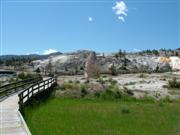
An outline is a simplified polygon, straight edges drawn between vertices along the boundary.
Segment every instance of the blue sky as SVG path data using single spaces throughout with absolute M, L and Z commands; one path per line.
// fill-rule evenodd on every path
M 63 52 L 68 52 L 83 49 L 87 49 L 94 50 L 98 52 L 113 52 L 121 49 L 129 51 L 146 49 L 175 48 L 180 47 L 180 2 L 177 0 L 126 0 L 122 1 L 110 0 L 51 0 L 40 0 L 36 1 L 28 0 L 21 1 L 13 0 L 1 0 L 1 54 L 17 54 L 38 53 L 42 54 L 46 49 L 46 53 L 56 50 Z

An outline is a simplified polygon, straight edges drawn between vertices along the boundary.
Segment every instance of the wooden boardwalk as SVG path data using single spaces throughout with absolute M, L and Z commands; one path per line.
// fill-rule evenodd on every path
M 42 79 L 44 80 L 40 82 L 35 84 L 28 88 L 18 93 L 16 93 L 13 95 L 0 102 L 0 135 L 31 135 L 27 126 L 24 120 L 19 111 L 19 106 L 23 105 L 25 103 L 34 95 L 36 95 L 47 89 L 52 87 L 56 82 L 56 80 L 52 78 L 49 79 L 45 78 L 47 79 Z
M 18 103 L 19 99 L 18 94 L 14 94 L 16 95 L 13 95 L 4 100 L 5 101 L 0 102 L 0 135 L 28 135 L 28 134 L 22 119 L 20 115 L 21 115 L 19 111 L 19 105 Z

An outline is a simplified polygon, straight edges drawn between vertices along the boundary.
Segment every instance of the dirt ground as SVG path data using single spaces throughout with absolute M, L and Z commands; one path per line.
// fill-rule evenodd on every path
M 173 79 L 175 76 L 179 82 L 180 80 L 180 75 L 176 74 L 168 73 L 162 73 L 156 74 L 158 73 L 154 73 L 152 74 L 128 74 L 120 75 L 116 77 L 113 77 L 114 80 L 117 80 L 119 85 L 128 89 L 132 91 L 136 97 L 148 96 L 152 96 L 158 98 L 167 96 L 171 96 L 172 98 L 176 98 L 180 97 L 180 93 L 179 90 L 175 89 L 169 89 L 165 87 L 168 83 L 168 81 Z
M 180 76 L 179 72 L 177 73 L 161 73 L 143 74 L 123 74 L 116 76 L 103 75 L 100 77 L 108 78 L 112 78 L 112 79 L 117 81 L 120 88 L 125 89 L 131 90 L 134 94 L 135 97 L 140 98 L 146 96 L 152 96 L 158 98 L 169 96 L 173 98 L 180 98 L 180 90 L 178 89 L 169 89 L 165 87 L 168 83 L 168 81 L 173 79 L 174 77 L 177 78 L 178 81 L 180 81 Z M 58 78 L 58 82 L 61 83 L 65 81 L 67 82 L 70 81 L 78 81 L 82 82 L 82 83 L 86 81 L 85 77 L 80 75 L 76 75 L 78 76 L 59 76 Z

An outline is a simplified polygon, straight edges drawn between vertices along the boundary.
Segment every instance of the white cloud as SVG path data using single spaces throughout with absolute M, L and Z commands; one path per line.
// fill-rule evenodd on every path
M 51 49 L 45 50 L 44 50 L 43 54 L 46 55 L 53 53 L 59 52 L 58 51 L 50 48 Z
M 125 20 L 124 21 L 124 16 L 127 16 L 127 12 L 128 10 L 127 6 L 124 1 L 118 1 L 120 2 L 117 1 L 115 6 L 111 8 L 114 10 L 116 15 L 118 15 L 118 19 L 124 22 Z
M 124 22 L 125 21 L 124 18 L 125 17 L 119 16 L 118 15 L 118 19 Z
M 92 17 L 88 17 L 88 21 L 91 21 L 89 22 L 93 21 L 93 18 Z

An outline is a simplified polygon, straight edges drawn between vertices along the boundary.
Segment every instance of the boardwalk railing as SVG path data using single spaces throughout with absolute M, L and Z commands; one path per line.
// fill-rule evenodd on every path
M 36 83 L 29 87 L 23 91 L 18 95 L 19 97 L 19 104 L 20 108 L 30 99 L 35 96 L 42 92 L 45 92 L 52 88 L 56 85 L 57 81 L 57 79 L 55 78 L 51 78 L 44 80 Z
M 42 78 L 40 77 L 35 77 L 37 78 L 33 78 L 20 81 L 5 85 L 1 86 L 0 89 L 0 98 L 1 98 L 5 96 L 6 96 L 11 93 L 16 92 L 21 88 L 22 89 L 24 87 L 34 83 L 42 80 Z

